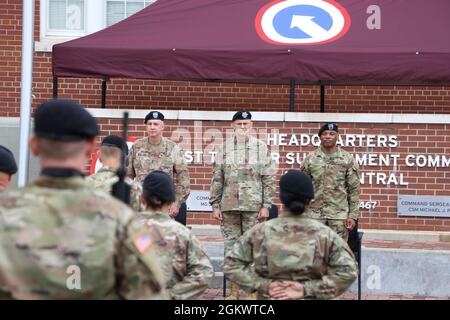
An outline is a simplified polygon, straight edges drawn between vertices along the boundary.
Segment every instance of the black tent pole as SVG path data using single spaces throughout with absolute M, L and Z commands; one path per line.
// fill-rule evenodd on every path
M 53 97 L 55 100 L 58 96 L 58 79 L 57 77 L 53 77 Z
M 294 112 L 294 107 L 295 89 L 295 80 L 290 80 L 290 112 Z
M 325 112 L 325 85 L 320 80 L 320 111 L 321 113 Z
M 102 93 L 101 104 L 101 108 L 105 109 L 106 107 L 106 98 L 107 82 L 107 78 L 103 78 L 102 81 Z

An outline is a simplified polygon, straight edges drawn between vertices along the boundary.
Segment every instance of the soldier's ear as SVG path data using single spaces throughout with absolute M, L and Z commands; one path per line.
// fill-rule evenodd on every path
M 86 140 L 86 154 L 89 158 L 95 151 L 95 145 L 96 147 L 95 137 L 91 138 Z
M 40 153 L 39 145 L 37 140 L 39 139 L 33 134 L 34 135 L 31 135 L 29 139 L 29 143 L 30 149 L 32 153 L 34 156 L 38 156 Z
M 142 194 L 139 198 L 140 202 L 145 209 L 146 207 L 146 203 L 145 199 L 143 195 Z

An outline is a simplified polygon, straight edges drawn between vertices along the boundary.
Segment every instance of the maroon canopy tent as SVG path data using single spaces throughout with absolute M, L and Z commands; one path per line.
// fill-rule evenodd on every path
M 378 0 L 374 8 L 372 0 L 188 0 L 159 0 L 140 12 L 110 27 L 91 35 L 54 46 L 53 51 L 53 73 L 55 77 L 115 77 L 149 79 L 266 81 L 281 80 L 341 82 L 440 83 L 450 83 L 450 0 Z
M 54 46 L 52 59 L 54 80 L 53 95 L 57 97 L 58 77 L 93 77 L 102 78 L 102 108 L 106 103 L 106 79 L 113 77 L 147 79 L 265 82 L 290 82 L 290 110 L 294 111 L 294 96 L 295 82 L 320 83 L 320 111 L 324 112 L 325 83 L 423 84 L 450 84 L 450 0 L 377 0 L 375 6 L 371 0 L 159 0 L 132 16 L 110 27 L 91 35 Z

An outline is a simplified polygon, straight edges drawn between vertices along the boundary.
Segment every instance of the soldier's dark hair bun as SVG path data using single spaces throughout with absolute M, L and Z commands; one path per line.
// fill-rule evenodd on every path
M 297 201 L 292 201 L 294 202 L 290 202 L 287 206 L 290 211 L 295 214 L 300 214 L 304 212 L 305 210 L 305 204 L 301 202 Z
M 300 215 L 301 214 L 305 211 L 306 205 L 308 205 L 310 201 L 310 199 L 309 198 L 301 197 L 295 194 L 286 192 L 280 192 L 280 199 L 284 206 L 292 213 L 296 215 Z

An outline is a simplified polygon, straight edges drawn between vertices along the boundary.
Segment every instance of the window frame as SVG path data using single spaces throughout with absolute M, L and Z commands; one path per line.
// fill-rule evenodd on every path
M 40 0 L 40 12 L 39 17 L 40 21 L 39 25 L 40 27 L 40 40 L 35 42 L 35 52 L 51 52 L 53 45 L 61 43 L 78 38 L 103 29 L 105 24 L 104 12 L 106 4 L 106 1 L 90 0 L 84 0 L 84 20 L 85 24 L 83 32 L 68 32 L 63 30 L 56 32 L 49 31 L 49 0 Z
M 45 19 L 44 23 L 45 37 L 79 37 L 85 35 L 87 30 L 87 7 L 89 1 L 83 0 L 84 6 L 83 4 L 84 25 L 82 30 L 52 29 L 51 31 L 50 26 L 50 3 L 49 5 L 50 0 L 40 0 L 45 6 L 41 6 L 41 10 L 45 10 L 44 13 Z M 67 4 L 68 0 L 65 0 Z
M 40 22 L 39 24 L 40 28 L 40 37 L 39 41 L 35 41 L 35 52 L 52 52 L 53 45 L 61 43 L 94 33 L 107 27 L 107 0 L 84 0 L 84 20 L 85 24 L 83 32 L 77 31 L 74 32 L 65 30 L 55 31 L 49 31 L 49 0 L 40 0 L 40 12 L 39 16 Z M 144 0 L 144 6 L 147 1 L 150 2 L 150 0 Z

